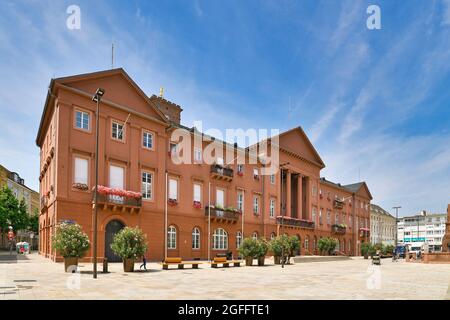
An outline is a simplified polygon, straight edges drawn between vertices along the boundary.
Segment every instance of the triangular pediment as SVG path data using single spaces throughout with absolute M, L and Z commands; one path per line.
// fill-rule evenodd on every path
M 72 76 L 55 79 L 56 82 L 61 84 L 93 95 L 98 88 L 106 89 L 102 100 L 112 102 L 132 109 L 136 111 L 153 117 L 161 121 L 166 122 L 166 117 L 156 107 L 150 100 L 150 99 L 128 75 L 122 68 L 97 72 Z
M 325 165 L 318 153 L 301 127 L 298 127 L 284 132 L 279 135 L 279 144 L 281 148 L 287 151 L 294 153 L 299 156 L 313 163 L 317 164 L 321 168 L 325 167 Z

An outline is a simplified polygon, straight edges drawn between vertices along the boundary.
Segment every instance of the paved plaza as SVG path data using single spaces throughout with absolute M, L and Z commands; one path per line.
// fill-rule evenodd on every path
M 88 263 L 80 263 L 80 274 L 64 273 L 63 263 L 55 263 L 36 254 L 18 258 L 7 258 L 3 252 L 0 257 L 0 300 L 5 299 L 353 299 L 449 299 L 450 265 L 395 262 L 383 258 L 381 266 L 372 266 L 370 260 L 365 260 L 359 257 L 341 261 L 298 263 L 282 267 L 273 265 L 271 258 L 266 261 L 269 265 L 262 267 L 245 267 L 222 269 L 212 269 L 206 264 L 201 266 L 199 270 L 161 270 L 161 266 L 155 263 L 148 263 L 148 272 L 123 273 L 121 263 L 110 264 L 108 274 L 99 273 L 98 279 L 92 279 L 92 265 Z

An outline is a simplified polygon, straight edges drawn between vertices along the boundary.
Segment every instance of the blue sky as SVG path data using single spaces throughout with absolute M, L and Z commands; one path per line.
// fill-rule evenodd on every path
M 0 109 L 2 132 L 0 139 L 0 163 L 11 170 L 19 172 L 29 186 L 38 189 L 39 151 L 34 142 L 50 78 L 111 68 L 111 42 L 115 44 L 115 66 L 124 68 L 148 95 L 157 94 L 162 85 L 165 89 L 165 97 L 183 106 L 182 122 L 188 126 L 198 119 L 204 120 L 204 128 L 277 128 L 284 130 L 300 125 L 305 129 L 327 166 L 321 174 L 336 182 L 349 183 L 366 180 L 376 203 L 388 210 L 395 205 L 402 205 L 401 214 L 414 214 L 424 209 L 434 212 L 444 212 L 450 200 L 450 0 L 368 1 L 307 0 L 297 1 L 204 1 L 200 0 L 166 1 L 72 1 L 1 1 L 0 7 Z M 381 7 L 382 30 L 366 29 L 367 7 L 371 3 Z M 67 7 L 74 4 L 81 8 L 81 30 L 70 30 L 66 27 Z

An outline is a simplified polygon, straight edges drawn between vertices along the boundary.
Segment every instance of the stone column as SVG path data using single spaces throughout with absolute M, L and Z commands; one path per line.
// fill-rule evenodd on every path
M 298 174 L 297 187 L 297 218 L 301 219 L 304 218 L 303 215 L 303 196 L 302 189 L 303 185 L 302 181 L 302 175 L 300 174 Z
M 309 177 L 305 177 L 306 181 L 305 194 L 305 209 L 303 214 L 305 219 L 310 220 L 311 218 L 311 197 L 312 193 L 311 191 L 312 187 L 311 178 Z
M 291 217 L 291 173 L 288 169 L 287 171 L 286 176 L 286 216 Z

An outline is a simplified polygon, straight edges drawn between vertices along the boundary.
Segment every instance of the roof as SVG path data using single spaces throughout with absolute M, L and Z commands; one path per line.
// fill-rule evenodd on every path
M 371 208 L 371 212 L 376 212 L 378 214 L 391 217 L 391 218 L 396 219 L 391 214 L 382 208 L 378 205 L 374 204 L 370 204 Z
M 36 138 L 36 144 L 39 145 L 39 143 L 41 132 L 44 126 L 46 115 L 51 104 L 55 97 L 54 92 L 55 84 L 59 84 L 64 86 L 65 83 L 68 83 L 83 80 L 101 78 L 107 76 L 117 75 L 119 74 L 123 76 L 128 82 L 136 91 L 161 118 L 161 121 L 167 123 L 167 119 L 164 115 L 154 103 L 154 99 L 152 99 L 145 94 L 145 93 L 134 81 L 126 72 L 123 68 L 117 68 L 115 69 L 105 70 L 94 72 L 62 77 L 56 78 L 52 78 L 50 82 L 44 107 L 39 126 L 38 132 Z M 102 100 L 103 102 L 107 100 Z
M 360 188 L 365 188 L 367 193 L 368 193 L 370 199 L 372 200 L 373 198 L 366 183 L 364 181 L 362 182 L 354 183 L 352 184 L 344 185 L 344 189 L 345 188 L 349 190 L 353 193 L 357 193 L 362 189 Z

